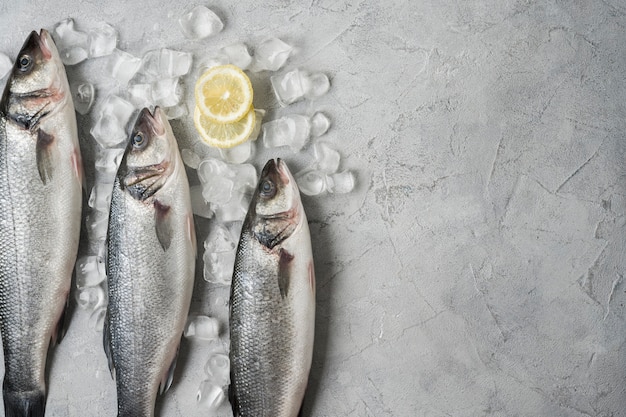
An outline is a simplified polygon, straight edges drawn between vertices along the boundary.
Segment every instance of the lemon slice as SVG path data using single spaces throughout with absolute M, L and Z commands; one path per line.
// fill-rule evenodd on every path
M 232 123 L 243 119 L 249 111 L 252 105 L 253 95 L 252 87 L 249 79 L 245 73 L 239 68 L 233 65 L 222 65 L 213 67 L 206 71 L 198 80 L 195 87 L 195 95 L 196 105 L 201 111 L 204 116 L 215 123 Z
M 219 148 L 230 148 L 238 145 L 246 141 L 254 130 L 256 118 L 254 108 L 251 106 L 243 118 L 232 123 L 215 123 L 203 114 L 200 108 L 197 105 L 194 110 L 194 123 L 196 128 L 206 143 Z

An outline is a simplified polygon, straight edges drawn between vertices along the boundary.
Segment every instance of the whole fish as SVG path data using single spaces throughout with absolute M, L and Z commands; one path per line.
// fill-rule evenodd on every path
M 107 269 L 109 301 L 104 330 L 104 346 L 117 387 L 118 416 L 136 417 L 153 416 L 156 397 L 159 390 L 162 394 L 171 384 L 179 345 L 190 305 L 193 286 L 196 250 L 196 240 L 187 178 L 174 135 L 163 111 L 157 107 L 152 115 L 145 107 L 140 113 L 133 129 L 114 182 L 109 218 Z
M 230 299 L 230 343 L 231 383 L 229 394 L 234 415 L 244 417 L 294 417 L 300 412 L 312 359 L 315 307 L 315 280 L 309 228 L 296 183 L 287 166 L 281 159 L 268 161 L 263 170 L 243 225 L 236 256 Z
M 40 33 L 32 31 L 21 49 L 8 79 L 0 104 L 0 328 L 2 335 L 5 369 L 3 397 L 6 416 L 44 416 L 46 401 L 45 367 L 50 340 L 60 341 L 64 333 L 63 320 L 79 243 L 82 195 L 82 166 L 74 108 L 64 67 L 50 34 L 42 29 Z

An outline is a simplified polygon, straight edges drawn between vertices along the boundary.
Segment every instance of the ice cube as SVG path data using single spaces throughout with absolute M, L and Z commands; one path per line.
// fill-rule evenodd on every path
M 321 171 L 326 174 L 331 174 L 336 172 L 339 166 L 340 160 L 340 154 L 336 150 L 332 148 L 327 144 L 323 142 L 318 142 L 313 145 L 313 150 L 317 168 Z
M 328 78 L 325 74 L 321 73 L 314 73 L 305 78 L 303 86 L 304 90 L 304 97 L 310 99 L 314 99 L 320 97 L 328 91 L 330 87 L 330 82 Z
M 119 148 L 101 149 L 96 152 L 95 166 L 96 170 L 100 173 L 107 174 L 115 174 L 117 171 L 120 162 L 124 152 L 124 149 Z
M 214 214 L 210 206 L 204 199 L 202 195 L 202 185 L 195 185 L 190 187 L 190 197 L 192 209 L 193 214 L 201 217 L 208 218 L 212 218 Z
M 228 56 L 230 63 L 244 70 L 248 68 L 252 61 L 252 58 L 249 53 L 247 47 L 244 43 L 236 43 L 222 48 L 221 52 Z
M 224 401 L 226 396 L 222 387 L 216 385 L 209 380 L 204 380 L 206 381 L 202 381 L 199 387 L 197 395 L 197 401 L 199 406 L 206 408 L 213 411 L 217 410 Z
M 200 157 L 195 153 L 191 150 L 186 148 L 181 150 L 181 157 L 184 163 L 188 166 L 193 169 L 198 169 L 198 167 L 201 161 Z
M 101 147 L 105 148 L 114 146 L 120 143 L 126 139 L 126 126 L 134 110 L 133 105 L 120 97 L 113 95 L 109 95 L 105 100 L 102 106 L 102 110 L 98 120 L 89 132 L 94 137 Z
M 291 141 L 288 145 L 294 153 L 298 153 L 307 142 L 310 136 L 310 119 L 305 116 L 296 114 L 285 116 L 285 117 L 294 121 L 295 126 L 295 130 L 294 135 Z
M 183 102 L 179 103 L 179 104 L 169 107 L 162 108 L 168 120 L 179 119 L 187 115 L 188 115 L 188 110 L 186 104 Z
M 118 96 L 114 95 L 109 95 L 104 101 L 102 105 L 102 111 L 112 115 L 120 124 L 125 127 L 135 110 L 133 105 L 127 101 Z
M 326 187 L 326 181 L 325 174 L 320 171 L 313 169 L 305 169 L 295 175 L 295 179 L 301 193 L 311 196 L 317 195 L 325 191 Z
M 118 37 L 116 29 L 112 26 L 106 23 L 100 23 L 91 29 L 88 34 L 89 42 L 89 57 L 94 58 L 109 55 L 115 50 L 117 42 L 117 37 Z
M 107 70 L 110 75 L 119 82 L 121 86 L 126 86 L 135 75 L 141 66 L 141 59 L 138 58 L 122 50 L 117 49 L 112 52 L 112 55 L 109 59 Z
M 212 176 L 209 180 L 203 183 L 202 188 L 203 186 L 202 194 L 205 200 L 210 203 L 223 204 L 230 200 L 234 184 L 231 179 L 219 176 Z
M 104 212 L 108 212 L 109 211 L 112 192 L 112 188 L 110 184 L 96 183 L 92 189 L 88 202 L 88 206 L 96 210 Z
M 141 71 L 151 79 L 174 78 L 182 76 L 188 73 L 192 63 L 192 54 L 188 52 L 179 51 L 163 48 L 163 49 L 150 51 L 145 54 L 142 60 Z
M 93 85 L 87 82 L 80 81 L 82 82 L 78 82 L 70 84 L 70 88 L 75 109 L 79 114 L 84 115 L 88 113 L 92 106 L 95 98 L 95 90 Z
M 59 50 L 59 53 L 61 60 L 65 65 L 70 66 L 75 65 L 83 61 L 88 58 L 88 52 L 83 48 L 78 46 L 74 46 Z
M 152 93 L 152 85 L 150 84 L 140 83 L 142 84 L 132 84 L 128 86 L 127 93 L 128 91 L 130 101 L 138 108 L 149 107 L 153 104 Z
M 229 57 L 223 53 L 219 53 L 218 55 L 212 56 L 207 57 L 200 61 L 198 65 L 198 73 L 201 74 L 212 67 L 217 66 L 225 65 L 230 63 Z
M 105 298 L 104 288 L 100 285 L 85 287 L 78 290 L 77 295 L 77 303 L 79 307 L 83 309 L 88 310 L 95 308 L 104 304 Z
M 87 287 L 92 287 L 98 285 L 106 279 L 106 274 L 103 260 L 97 256 L 92 255 L 90 256 L 84 256 L 78 259 L 76 265 L 76 286 L 80 289 Z
M 217 159 L 213 158 L 208 158 L 201 161 L 198 167 L 198 175 L 201 182 L 204 183 L 210 181 L 213 176 L 220 176 L 225 174 L 229 169 L 227 164 Z
M 223 387 L 230 384 L 230 361 L 228 355 L 221 353 L 216 352 L 211 355 L 205 366 L 205 373 L 209 376 L 211 381 L 215 384 Z
M 233 164 L 240 164 L 250 159 L 254 152 L 255 146 L 253 142 L 248 140 L 241 144 L 232 148 L 222 149 L 219 150 L 221 157 L 226 161 Z
M 341 172 L 332 174 L 327 177 L 328 191 L 334 193 L 338 194 L 343 193 L 348 193 L 353 190 L 355 185 L 355 181 L 354 174 L 350 171 L 345 170 Z
M 309 85 L 308 77 L 308 73 L 299 69 L 295 69 L 284 74 L 271 76 L 270 79 L 275 95 L 281 106 L 286 106 L 302 99 L 306 91 L 304 87 Z
M 250 202 L 251 195 L 237 191 L 236 190 L 228 202 L 217 206 L 215 209 L 217 219 L 222 222 L 226 223 L 242 221 L 245 219 Z
M 310 123 L 308 117 L 301 115 L 294 114 L 285 116 L 281 118 L 262 124 L 263 139 L 265 147 L 289 146 L 294 152 L 298 152 L 308 141 L 310 134 Z
M 330 126 L 330 121 L 325 114 L 320 112 L 316 112 L 311 118 L 310 122 L 311 124 L 311 136 L 318 137 L 326 133 Z
M 106 238 L 107 231 L 108 227 L 108 212 L 98 211 L 94 211 L 92 210 L 90 214 L 87 215 L 86 220 L 87 227 L 88 231 L 88 236 L 91 241 L 97 241 Z
M 250 135 L 249 140 L 251 141 L 255 141 L 258 137 L 261 130 L 262 122 L 263 118 L 265 115 L 266 111 L 262 109 L 255 109 L 255 125 Z
M 249 164 L 240 164 L 231 166 L 231 168 L 234 172 L 234 189 L 241 192 L 246 193 L 252 193 L 257 183 L 257 174 L 256 169 L 253 165 Z
M 104 326 L 104 322 L 106 315 L 106 307 L 102 306 L 95 309 L 91 315 L 89 319 L 89 327 L 97 331 L 102 331 Z
M 260 43 L 255 50 L 254 69 L 257 70 L 263 70 L 276 71 L 282 67 L 285 63 L 293 50 L 293 47 L 276 38 L 270 38 Z
M 224 25 L 221 20 L 213 11 L 202 5 L 198 5 L 190 11 L 186 13 L 178 20 L 183 33 L 187 38 L 194 39 L 202 39 L 217 34 L 222 30 Z
M 167 78 L 158 80 L 152 83 L 152 98 L 155 103 L 156 104 L 163 107 L 169 107 L 177 105 L 180 101 L 182 94 L 182 87 L 180 86 L 178 78 Z
M 229 229 L 225 225 L 219 224 L 211 228 L 211 229 L 204 243 L 204 250 L 210 253 L 219 252 L 230 252 L 236 249 L 237 242 Z
M 11 70 L 13 66 L 13 64 L 8 56 L 2 53 L 0 53 L 0 79 L 3 79 Z
M 194 315 L 188 317 L 184 332 L 184 336 L 188 338 L 195 338 L 203 340 L 213 340 L 219 338 L 219 322 L 216 318 L 200 315 Z
M 232 278 L 235 258 L 236 254 L 234 250 L 227 252 L 213 252 L 205 251 L 203 258 L 204 262 L 204 267 L 203 274 L 205 281 L 222 285 L 230 285 Z

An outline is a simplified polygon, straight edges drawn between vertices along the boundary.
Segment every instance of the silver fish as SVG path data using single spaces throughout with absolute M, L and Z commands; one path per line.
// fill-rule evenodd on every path
M 46 30 L 30 34 L 19 53 L 5 88 L 0 105 L 0 322 L 6 371 L 3 384 L 3 397 L 6 416 L 44 416 L 46 400 L 45 370 L 48 348 L 51 340 L 60 341 L 64 332 L 63 317 L 71 284 L 71 278 L 76 259 L 80 233 L 83 173 L 74 108 L 64 67 L 51 37 Z
M 190 305 L 193 286 L 196 250 L 196 240 L 187 178 L 174 135 L 163 111 L 157 107 L 152 115 L 147 108 L 141 111 L 134 126 L 114 183 L 109 217 L 107 269 L 109 301 L 104 330 L 104 346 L 117 387 L 118 416 L 153 416 L 157 393 L 166 391 L 171 384 L 178 349 Z
M 230 297 L 230 343 L 231 383 L 229 394 L 234 415 L 244 417 L 294 417 L 300 412 L 312 359 L 315 309 L 315 280 L 309 228 L 296 183 L 286 164 L 279 159 L 266 162 L 243 226 L 237 251 Z

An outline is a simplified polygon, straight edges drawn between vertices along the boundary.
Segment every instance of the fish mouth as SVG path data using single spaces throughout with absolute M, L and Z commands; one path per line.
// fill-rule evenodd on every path
M 135 129 L 147 132 L 151 132 L 156 135 L 160 136 L 165 134 L 165 127 L 162 121 L 165 116 L 162 109 L 157 105 L 152 113 L 147 106 L 143 108 L 138 116 Z
M 52 50 L 51 45 L 53 41 L 48 31 L 42 28 L 39 33 L 32 31 L 26 40 L 21 50 L 26 51 L 34 55 L 37 50 L 41 53 L 41 57 L 47 60 L 52 58 Z

